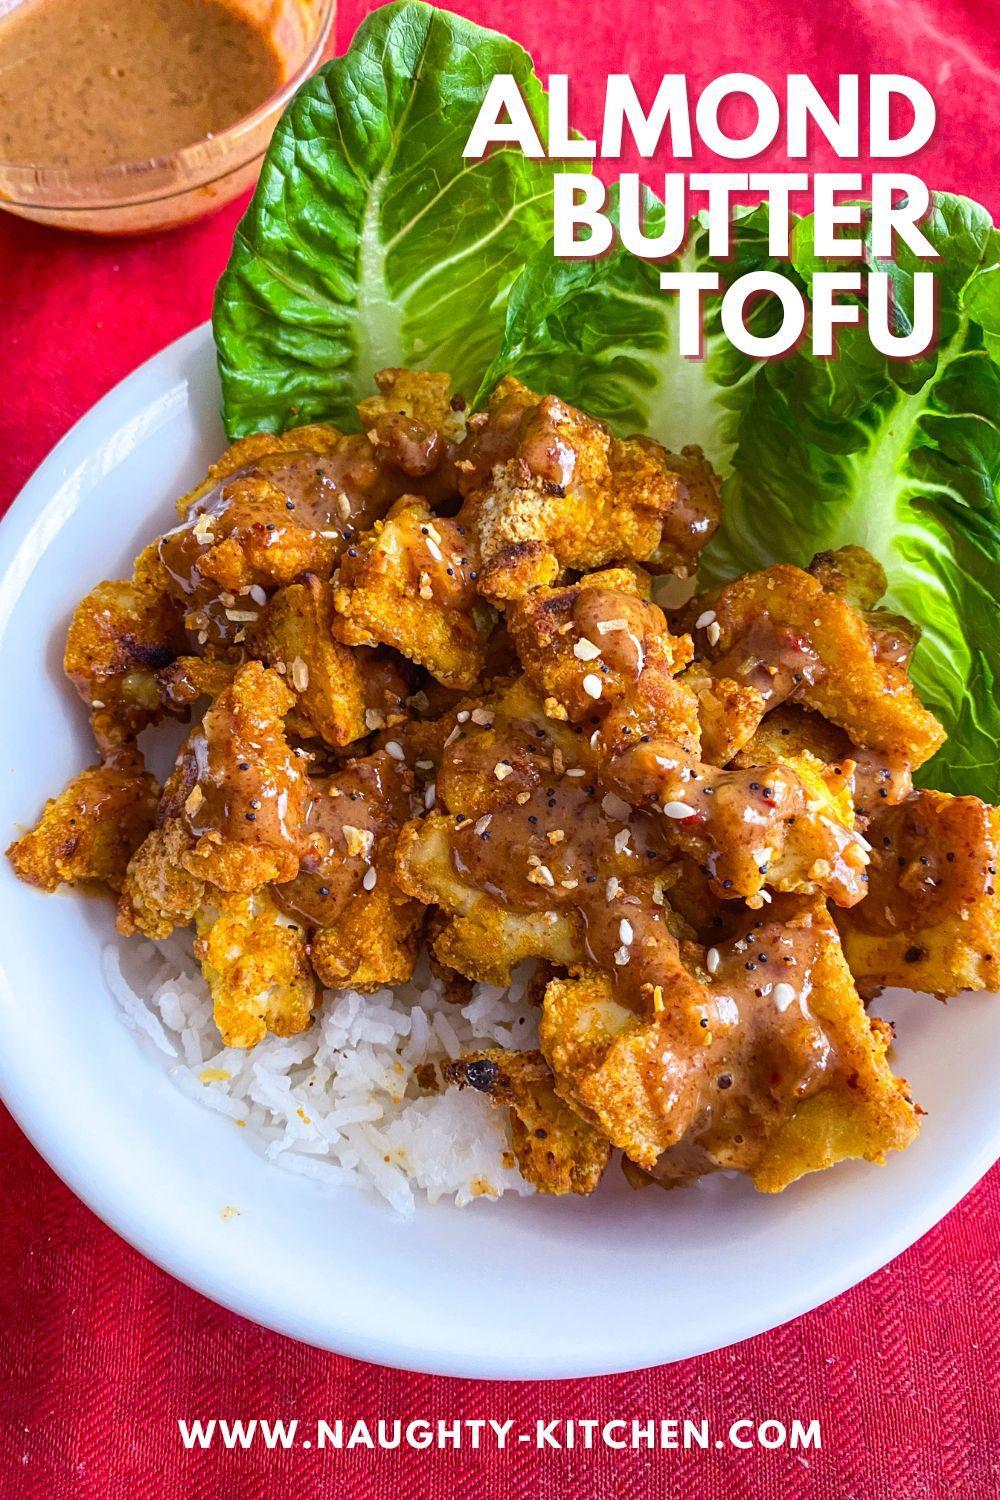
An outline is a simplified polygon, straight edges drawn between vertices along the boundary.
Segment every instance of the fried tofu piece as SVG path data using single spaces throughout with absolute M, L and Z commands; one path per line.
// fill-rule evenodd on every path
M 854 812 L 849 797 L 839 797 L 845 774 L 808 757 L 760 768 L 759 775 L 716 768 L 700 759 L 700 710 L 698 698 L 679 673 L 689 660 L 690 637 L 670 635 L 661 611 L 624 590 L 616 572 L 591 575 L 564 589 L 542 590 L 510 609 L 510 629 L 527 673 L 561 706 L 569 720 L 590 730 L 604 786 L 636 807 L 659 807 L 678 849 L 709 870 L 717 894 L 764 904 L 763 889 L 825 892 L 844 906 L 863 898 L 866 848 L 853 828 Z
M 146 566 L 145 553 L 132 579 L 100 582 L 75 608 L 69 628 L 64 657 L 64 670 L 90 711 L 94 736 L 102 754 L 111 752 L 133 739 L 142 729 L 162 717 L 164 709 L 157 686 L 156 672 L 167 667 L 187 645 L 178 604 L 163 590 L 161 578 Z
M 205 900 L 206 882 L 185 868 L 181 858 L 190 852 L 191 839 L 187 826 L 175 818 L 151 830 L 129 861 L 117 909 L 116 926 L 123 936 L 132 936 L 139 933 L 153 940 L 165 940 L 176 928 L 186 926 L 193 920 Z
M 363 428 L 378 460 L 399 470 L 411 481 L 408 487 L 438 504 L 457 496 L 457 475 L 453 462 L 466 430 L 466 404 L 461 397 L 452 398 L 450 375 L 435 372 L 388 368 L 375 373 L 378 394 L 366 398 L 357 406 Z
M 164 787 L 158 813 L 159 824 L 137 850 L 127 870 L 118 917 L 119 930 L 127 935 L 136 930 L 158 939 L 191 920 L 204 899 L 205 884 L 233 894 L 250 894 L 273 880 L 290 880 L 298 871 L 305 805 L 305 756 L 289 749 L 282 721 L 294 697 L 275 673 L 255 661 L 244 664 L 182 745 L 176 766 Z
M 749 921 L 717 949 L 704 984 L 701 1014 L 666 1002 L 660 1014 L 640 1014 L 618 1002 L 610 978 L 594 971 L 548 984 L 540 1030 L 542 1050 L 553 1072 L 557 1092 L 598 1126 L 633 1162 L 666 1182 L 686 1181 L 703 1171 L 724 1168 L 746 1172 L 760 1191 L 777 1192 L 802 1175 L 854 1156 L 876 1161 L 913 1140 L 918 1122 L 904 1081 L 894 1078 L 885 1062 L 889 1036 L 883 1024 L 870 1021 L 855 990 L 833 926 L 821 903 L 785 899 L 768 920 Z
M 349 645 L 388 645 L 426 668 L 441 683 L 460 690 L 473 687 L 483 671 L 487 641 L 497 618 L 493 610 L 476 597 L 476 555 L 465 528 L 457 522 L 434 515 L 425 501 L 408 496 L 394 506 L 384 521 L 345 552 L 334 587 L 334 604 L 339 617 L 333 628 L 339 640 Z
M 896 807 L 889 807 L 873 821 L 869 832 L 872 848 L 868 896 L 857 909 L 839 918 L 845 954 L 862 994 L 868 998 L 893 985 L 928 992 L 944 999 L 963 990 L 1000 989 L 1000 897 L 997 893 L 997 872 L 1000 855 L 1000 810 L 969 796 L 958 797 L 922 789 Z
M 238 663 L 189 655 L 183 655 L 156 673 L 157 687 L 161 700 L 171 713 L 185 714 L 202 698 L 214 699 L 233 682 Z
M 296 729 L 307 737 L 311 732 L 332 746 L 342 747 L 367 734 L 365 682 L 357 655 L 331 635 L 334 614 L 332 587 L 312 574 L 303 582 L 290 585 L 273 596 L 248 634 L 247 645 L 252 654 L 280 672 L 296 695 Z
M 544 696 L 554 698 L 573 724 L 600 725 L 600 742 L 609 750 L 648 734 L 666 735 L 696 754 L 699 744 L 697 705 L 693 695 L 675 679 L 692 655 L 690 638 L 671 636 L 662 611 L 646 597 L 648 579 L 636 570 L 614 569 L 593 573 L 566 587 L 539 590 L 508 609 L 508 626 L 526 674 Z
M 538 1051 L 511 1052 L 497 1046 L 446 1065 L 445 1080 L 458 1088 L 470 1087 L 487 1095 L 495 1105 L 508 1108 L 510 1118 L 513 1149 L 523 1176 L 541 1192 L 555 1195 L 592 1193 L 597 1186 L 611 1154 L 609 1140 L 566 1105 L 554 1092 L 551 1071 Z
M 704 673 L 698 663 L 682 674 L 681 684 L 695 694 L 701 742 L 701 758 L 710 765 L 723 766 L 738 760 L 739 752 L 751 742 L 761 726 L 766 707 L 763 695 L 753 686 L 724 677 L 716 678 Z
M 941 746 L 946 735 L 937 720 L 920 704 L 900 655 L 839 593 L 829 592 L 818 578 L 791 565 L 779 565 L 756 574 L 748 574 L 724 586 L 707 612 L 714 617 L 695 635 L 705 646 L 712 676 L 749 684 L 761 693 L 766 710 L 788 700 L 803 704 L 845 730 L 854 744 L 897 756 L 917 768 Z
M 718 522 L 718 497 L 715 493 L 711 518 L 701 510 L 702 491 L 688 487 L 674 457 L 649 439 L 616 439 L 603 424 L 550 395 L 540 397 L 508 376 L 496 386 L 485 413 L 470 420 L 470 431 L 457 461 L 465 504 L 461 513 L 478 540 L 481 557 L 480 590 L 497 603 L 554 583 L 563 568 L 590 569 L 620 558 L 644 561 L 659 554 L 660 564 L 688 568 Z
M 198 912 L 195 952 L 212 997 L 215 1023 L 226 1047 L 253 1048 L 269 1031 L 279 1036 L 295 1036 L 308 1026 L 318 997 L 316 981 L 309 964 L 304 931 L 285 917 L 266 890 L 250 894 L 228 896 Z
M 335 774 L 310 780 L 303 824 L 304 838 L 299 872 L 293 880 L 274 887 L 274 896 L 284 911 L 310 934 L 310 956 L 314 968 L 326 987 L 371 990 L 407 980 L 412 975 L 424 914 L 420 903 L 407 897 L 395 881 L 394 858 L 398 836 L 411 811 L 412 777 L 404 763 L 384 749 L 349 763 Z
M 396 856 L 400 885 L 418 899 L 437 906 L 450 920 L 435 924 L 432 948 L 440 961 L 468 977 L 503 986 L 518 963 L 532 956 L 563 967 L 596 961 L 618 968 L 636 1004 L 648 1003 L 657 985 L 682 991 L 689 980 L 680 955 L 687 933 L 666 902 L 661 875 L 671 862 L 660 820 L 607 795 L 594 777 L 587 739 L 561 721 L 548 721 L 524 686 L 516 686 L 499 700 L 491 726 L 462 725 L 446 750 L 437 781 L 438 811 L 404 828 Z
M 63 882 L 99 881 L 115 892 L 121 889 L 130 858 L 152 829 L 156 818 L 159 788 L 154 778 L 142 768 L 141 758 L 136 754 L 119 764 L 94 765 L 77 775 L 57 797 L 47 802 L 37 826 L 8 847 L 7 854 L 19 879 L 50 892 Z

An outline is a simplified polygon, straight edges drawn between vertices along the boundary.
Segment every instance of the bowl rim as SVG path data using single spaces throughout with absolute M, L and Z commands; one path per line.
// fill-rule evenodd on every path
M 162 155 L 96 168 L 48 168 L 0 159 L 0 207 L 41 209 L 63 213 L 85 213 L 164 201 L 234 175 L 263 153 L 264 146 L 254 139 L 257 130 L 271 115 L 282 113 L 295 93 L 316 69 L 329 40 L 337 13 L 337 0 L 315 0 L 320 22 L 311 47 L 283 84 L 252 111 L 210 137 Z M 230 155 L 235 145 L 238 153 L 234 160 Z

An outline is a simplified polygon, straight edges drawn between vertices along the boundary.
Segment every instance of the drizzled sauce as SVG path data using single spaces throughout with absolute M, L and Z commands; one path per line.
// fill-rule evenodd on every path
M 387 752 L 378 752 L 334 776 L 311 778 L 302 829 L 303 852 L 298 876 L 290 882 L 272 887 L 274 897 L 285 913 L 309 927 L 320 928 L 333 926 L 351 898 L 361 889 L 367 873 L 374 870 L 376 881 L 385 862 L 391 863 L 391 838 L 387 849 L 384 840 L 396 833 L 410 813 L 409 776 Z
M 97 168 L 162 156 L 215 135 L 260 106 L 280 85 L 287 73 L 274 37 L 224 0 L 26 0 L 0 21 L 0 160 L 46 168 Z

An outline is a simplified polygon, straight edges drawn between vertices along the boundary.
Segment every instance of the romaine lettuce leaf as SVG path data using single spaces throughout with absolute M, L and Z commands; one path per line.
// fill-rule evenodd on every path
M 777 267 L 768 255 L 766 210 L 740 210 L 734 229 L 734 253 L 726 260 L 711 260 L 707 248 L 707 229 L 701 218 L 692 219 L 680 257 L 655 263 L 642 260 L 618 246 L 605 258 L 581 261 L 556 261 L 549 244 L 528 264 L 510 293 L 502 347 L 487 373 L 481 396 L 504 374 L 514 375 L 532 387 L 552 392 L 602 418 L 620 433 L 646 431 L 672 448 L 698 443 L 722 473 L 728 470 L 736 445 L 740 415 L 757 362 L 735 349 L 721 331 L 720 297 L 706 299 L 704 359 L 684 359 L 678 353 L 678 298 L 659 289 L 660 271 L 719 271 L 723 289 L 741 274 Z M 778 319 L 772 300 L 759 298 L 749 311 L 749 327 L 758 336 L 772 331 Z M 645 214 L 647 233 L 655 233 L 662 219 L 663 207 L 649 194 Z
M 926 358 L 895 362 L 876 353 L 863 330 L 844 331 L 836 360 L 815 359 L 806 348 L 760 368 L 742 412 L 737 449 L 724 493 L 724 525 L 703 558 L 702 576 L 714 582 L 780 560 L 805 563 L 815 552 L 851 542 L 867 546 L 885 566 L 890 584 L 886 604 L 923 628 L 911 670 L 921 696 L 947 728 L 950 739 L 921 775 L 926 785 L 1000 801 L 1000 442 L 1000 370 L 991 358 L 989 337 L 1000 325 L 999 239 L 985 210 L 965 199 L 939 193 L 923 230 L 941 254 L 938 261 L 921 261 L 901 251 L 892 270 L 900 319 L 908 320 L 914 270 L 932 268 L 939 281 L 938 343 Z M 797 235 L 795 262 L 806 284 L 819 264 L 812 255 L 808 220 Z
M 494 148 L 482 162 L 465 161 L 460 154 L 494 73 L 513 73 L 544 141 L 547 133 L 547 100 L 526 53 L 513 41 L 416 0 L 375 10 L 361 25 L 347 54 L 321 69 L 298 93 L 275 130 L 252 202 L 237 231 L 230 263 L 218 286 L 214 314 L 226 429 L 231 438 L 323 418 L 356 429 L 355 401 L 371 390 L 374 371 L 393 364 L 450 371 L 459 390 L 474 392 L 501 339 L 507 291 L 525 262 L 552 234 L 551 164 L 527 159 L 516 146 Z

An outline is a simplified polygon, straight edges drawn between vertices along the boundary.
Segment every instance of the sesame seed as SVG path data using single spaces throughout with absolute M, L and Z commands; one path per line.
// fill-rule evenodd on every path
M 602 694 L 602 684 L 599 678 L 596 674 L 590 673 L 584 677 L 582 685 L 585 692 L 592 698 L 596 700 L 600 698 Z
M 377 881 L 377 872 L 374 866 L 370 866 L 366 871 L 362 881 L 363 889 L 370 892 L 374 887 Z
M 425 791 L 424 800 L 425 809 L 429 810 L 434 807 L 436 798 L 436 788 L 434 784 L 430 784 Z
M 778 1010 L 783 1012 L 792 1002 L 795 998 L 795 992 L 792 986 L 785 982 L 780 982 L 774 986 L 773 998 Z
M 717 622 L 713 621 L 708 627 L 706 633 L 708 641 L 711 646 L 715 646 L 719 640 L 721 635 L 721 629 Z
M 404 751 L 399 743 L 395 741 L 386 742 L 385 750 L 394 760 L 403 761 L 405 757 Z
M 626 946 L 632 943 L 634 936 L 634 930 L 631 924 L 626 918 L 622 918 L 619 924 L 619 935 L 621 943 Z
M 663 815 L 673 819 L 686 819 L 692 815 L 692 809 L 681 801 L 672 801 L 665 804 L 662 808 Z
M 716 621 L 716 613 L 712 610 L 707 610 L 698 617 L 695 623 L 697 629 L 703 629 Z
M 706 958 L 706 967 L 710 975 L 714 975 L 718 971 L 721 961 L 721 956 L 717 948 L 712 947 L 707 951 Z
M 426 545 L 428 551 L 434 560 L 439 562 L 443 561 L 443 555 L 439 546 L 434 540 L 428 537 Z

